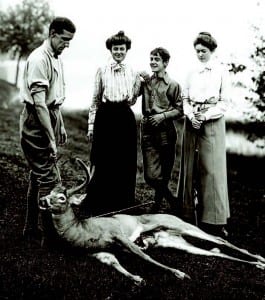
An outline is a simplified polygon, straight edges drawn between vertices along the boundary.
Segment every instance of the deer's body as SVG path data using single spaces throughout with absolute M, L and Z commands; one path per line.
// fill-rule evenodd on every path
M 118 220 L 107 218 L 106 222 L 102 223 L 100 218 L 92 218 L 77 220 L 74 214 L 72 209 L 69 207 L 65 213 L 60 215 L 53 215 L 53 222 L 57 232 L 60 236 L 69 242 L 76 247 L 84 247 L 90 249 L 104 249 L 113 243 L 112 238 L 117 234 L 121 234 L 121 230 L 119 228 Z M 115 228 L 113 232 L 109 232 L 108 228 Z
M 175 234 L 180 236 L 187 227 L 185 222 L 175 216 L 166 214 L 147 214 L 138 216 L 134 216 L 123 214 L 118 214 L 111 217 L 95 217 L 79 220 L 76 217 L 70 205 L 65 212 L 59 215 L 57 214 L 53 215 L 53 222 L 58 234 L 69 242 L 74 246 L 79 247 L 104 249 L 114 243 L 114 238 L 118 236 L 123 236 L 134 242 L 144 233 L 152 231 L 157 231 L 161 228 L 167 228 L 169 223 L 174 224 Z
M 167 214 L 147 214 L 136 216 L 122 214 L 118 214 L 111 217 L 94 217 L 78 220 L 71 206 L 71 203 L 80 204 L 86 195 L 74 195 L 75 189 L 74 192 L 65 193 L 65 188 L 61 190 L 57 188 L 42 200 L 45 204 L 46 208 L 52 213 L 53 222 L 58 234 L 72 245 L 76 247 L 83 247 L 89 250 L 92 255 L 103 263 L 110 265 L 123 274 L 132 280 L 137 284 L 143 282 L 141 277 L 132 274 L 122 267 L 114 255 L 105 251 L 109 250 L 114 246 L 118 246 L 159 267 L 174 274 L 178 278 L 182 279 L 190 277 L 184 273 L 160 263 L 153 259 L 142 250 L 151 247 L 168 247 L 186 251 L 192 254 L 220 257 L 253 265 L 261 269 L 265 270 L 265 258 L 258 255 L 252 254 L 246 250 L 238 247 L 219 237 L 208 234 L 197 227 L 186 222 L 177 217 Z M 218 249 L 210 250 L 206 250 L 196 247 L 185 240 L 186 235 L 199 239 L 230 248 L 252 258 L 253 261 L 241 259 L 221 253 Z M 135 243 L 139 238 L 144 246 L 141 248 Z

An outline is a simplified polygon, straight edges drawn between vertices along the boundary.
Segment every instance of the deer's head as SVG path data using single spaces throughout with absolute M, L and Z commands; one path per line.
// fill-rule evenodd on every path
M 76 205 L 80 205 L 86 196 L 86 194 L 77 194 L 77 192 L 81 190 L 91 179 L 94 173 L 94 167 L 90 170 L 82 160 L 77 158 L 77 162 L 82 166 L 85 171 L 86 177 L 85 181 L 78 186 L 73 188 L 69 189 L 60 184 L 53 188 L 51 192 L 47 195 L 40 198 L 39 205 L 40 209 L 44 210 L 48 210 L 54 214 L 61 214 L 65 212 L 72 204 Z

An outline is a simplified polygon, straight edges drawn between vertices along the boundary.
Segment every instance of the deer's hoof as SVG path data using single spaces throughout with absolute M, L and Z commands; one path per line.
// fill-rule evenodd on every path
M 265 270 L 265 264 L 258 261 L 256 264 L 256 267 L 262 270 Z
M 142 278 L 139 276 L 134 276 L 134 284 L 139 287 L 144 287 L 146 285 L 146 281 Z
M 214 248 L 210 250 L 212 253 L 221 253 L 220 249 L 218 248 Z
M 174 275 L 178 278 L 183 280 L 184 279 L 191 279 L 190 276 L 185 273 L 178 270 L 174 270 Z

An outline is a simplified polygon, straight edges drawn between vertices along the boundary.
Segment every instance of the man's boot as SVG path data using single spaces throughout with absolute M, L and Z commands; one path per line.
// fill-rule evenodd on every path
M 170 207 L 169 213 L 170 213 L 179 217 L 183 216 L 182 215 L 182 204 L 178 197 L 174 196 L 170 190 L 169 189 L 167 185 L 165 185 L 163 191 L 164 191 L 164 195 Z
M 30 177 L 29 184 L 27 194 L 27 203 L 26 214 L 25 223 L 23 231 L 23 238 L 28 241 L 31 242 L 36 242 L 36 244 L 40 244 L 41 245 L 43 235 L 43 231 L 39 211 L 39 184 L 37 180 L 30 173 Z
M 43 228 L 44 236 L 45 240 L 45 244 L 52 245 L 57 242 L 58 236 L 58 235 L 54 227 L 52 219 L 52 216 L 50 212 L 45 210 L 41 210 L 41 217 Z M 46 196 L 50 194 L 51 191 L 54 186 L 50 186 L 48 185 L 46 186 L 40 185 L 39 194 L 39 199 Z
M 161 190 L 160 189 L 156 189 L 155 191 L 154 202 L 155 202 L 151 209 L 151 213 L 161 213 L 162 206 L 163 194 Z

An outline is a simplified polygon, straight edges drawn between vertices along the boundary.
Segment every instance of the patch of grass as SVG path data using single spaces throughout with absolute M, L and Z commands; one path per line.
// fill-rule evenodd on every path
M 0 299 L 13 299 L 18 300 L 41 299 L 62 300 L 79 299 L 147 299 L 189 299 L 252 299 L 256 300 L 264 299 L 265 289 L 265 272 L 251 266 L 216 258 L 209 258 L 192 255 L 170 249 L 154 249 L 147 251 L 151 256 L 161 262 L 180 269 L 191 276 L 191 281 L 182 281 L 128 253 L 117 253 L 118 258 L 123 266 L 133 273 L 142 276 L 148 284 L 142 288 L 135 288 L 128 280 L 114 270 L 88 257 L 84 251 L 70 248 L 62 243 L 55 245 L 46 245 L 42 248 L 36 247 L 29 248 L 21 239 L 21 235 L 24 222 L 28 169 L 21 152 L 19 143 L 18 126 L 19 114 L 11 109 L 0 110 L 0 168 L 1 172 L 0 183 L 1 187 L 0 200 L 0 236 L 1 240 L 0 259 Z M 228 171 L 229 189 L 232 217 L 229 225 L 230 241 L 239 246 L 264 255 L 264 217 L 257 227 L 257 216 L 262 215 L 261 207 L 256 207 L 250 215 L 250 208 L 253 203 L 261 203 L 265 193 L 264 183 L 256 169 L 264 170 L 264 159 L 255 163 L 248 158 L 229 155 L 228 160 Z M 71 158 L 78 156 L 85 161 L 89 160 L 89 147 L 86 136 L 87 111 L 81 111 L 72 113 L 65 113 L 65 123 L 69 139 L 67 147 L 59 150 L 62 155 L 60 162 L 63 180 L 70 186 L 82 180 L 83 174 L 79 167 L 74 164 Z M 139 154 L 136 194 L 139 203 L 152 199 L 153 192 L 145 183 L 143 179 L 140 147 Z M 175 190 L 178 173 L 178 155 L 171 184 Z M 70 159 L 69 161 L 63 165 L 63 162 Z M 139 212 L 146 212 L 144 208 Z

